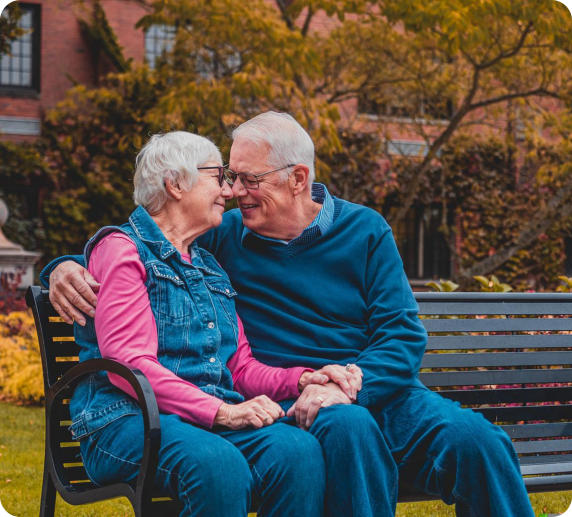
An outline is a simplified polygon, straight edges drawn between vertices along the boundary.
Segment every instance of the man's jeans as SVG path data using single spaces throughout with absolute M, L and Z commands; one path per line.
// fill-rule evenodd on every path
M 260 516 L 281 516 L 302 515 L 309 517 L 322 516 L 324 500 L 324 465 L 321 446 L 310 433 L 280 422 L 258 430 L 222 431 L 212 432 L 182 421 L 178 416 L 160 414 L 161 442 L 156 480 L 157 487 L 183 503 L 182 516 L 227 517 L 242 517 L 247 514 L 252 496 L 261 501 L 258 511 Z M 140 415 L 127 415 L 116 420 L 81 440 L 81 450 L 87 471 L 93 481 L 99 484 L 135 480 L 139 470 L 143 447 L 143 423 Z
M 381 517 L 392 516 L 395 512 L 398 479 L 428 494 L 436 495 L 449 504 L 456 504 L 456 514 L 461 517 L 535 517 L 519 469 L 518 460 L 510 440 L 504 431 L 478 414 L 423 388 L 412 388 L 379 411 L 372 411 L 353 405 L 340 405 L 321 409 L 310 430 L 319 440 L 325 452 L 327 482 L 326 491 L 326 514 L 331 517 L 338 516 Z

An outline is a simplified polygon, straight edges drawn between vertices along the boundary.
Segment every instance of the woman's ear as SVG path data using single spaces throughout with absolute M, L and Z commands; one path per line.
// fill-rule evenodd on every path
M 182 195 L 182 190 L 177 182 L 173 182 L 172 180 L 165 180 L 164 185 L 165 185 L 165 189 L 168 195 L 174 199 L 176 200 L 180 200 Z

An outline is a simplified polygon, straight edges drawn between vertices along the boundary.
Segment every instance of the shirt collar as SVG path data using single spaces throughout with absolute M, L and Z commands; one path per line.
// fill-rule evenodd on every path
M 313 239 L 325 234 L 329 229 L 333 223 L 334 209 L 334 204 L 333 199 L 324 184 L 318 183 L 312 183 L 312 200 L 322 205 L 320 210 L 314 219 L 303 231 L 299 236 L 290 241 L 286 241 L 261 235 L 243 226 L 241 241 L 243 245 L 246 238 L 254 237 L 262 240 L 289 245 L 293 245 L 303 240 Z

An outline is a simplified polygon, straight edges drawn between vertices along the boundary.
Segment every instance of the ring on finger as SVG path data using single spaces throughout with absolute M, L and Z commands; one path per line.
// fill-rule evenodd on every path
M 355 365 L 351 363 L 347 363 L 345 366 L 346 371 L 351 372 L 353 369 Z

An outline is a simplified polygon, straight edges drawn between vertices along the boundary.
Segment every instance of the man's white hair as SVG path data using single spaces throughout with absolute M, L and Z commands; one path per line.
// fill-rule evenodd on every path
M 309 169 L 309 175 L 308 179 L 310 184 L 314 181 L 315 176 L 314 157 L 314 145 L 312 139 L 302 126 L 290 114 L 271 111 L 268 111 L 258 115 L 237 127 L 232 134 L 233 140 L 243 138 L 257 145 L 265 144 L 269 146 L 268 164 L 272 167 L 280 167 L 290 164 L 305 164 Z M 286 178 L 289 170 L 284 170 L 282 177 Z
M 198 135 L 183 131 L 174 131 L 169 133 L 153 135 L 136 157 L 136 166 L 134 178 L 134 193 L 133 197 L 136 205 L 141 205 L 151 214 L 158 212 L 164 205 L 168 197 L 165 187 L 167 181 L 177 184 L 185 191 L 190 190 L 196 181 L 198 174 L 197 167 L 209 162 L 222 163 L 221 155 L 216 145 L 206 138 Z

